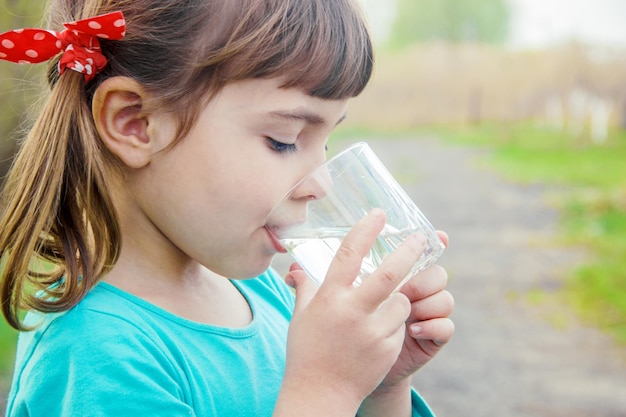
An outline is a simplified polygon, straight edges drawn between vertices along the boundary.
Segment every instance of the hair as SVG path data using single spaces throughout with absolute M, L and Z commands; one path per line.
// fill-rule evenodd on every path
M 108 66 L 86 85 L 82 75 L 71 70 L 59 76 L 56 67 L 59 58 L 51 63 L 48 78 L 51 91 L 30 131 L 23 141 L 6 180 L 0 202 L 0 255 L 2 311 L 9 324 L 19 330 L 30 329 L 22 322 L 22 312 L 32 310 L 47 312 L 65 311 L 76 305 L 115 263 L 120 252 L 121 236 L 116 214 L 106 182 L 108 174 L 119 172 L 119 162 L 101 143 L 91 113 L 91 99 L 100 82 L 110 77 L 125 76 L 137 80 L 155 98 L 152 109 L 175 114 L 178 125 L 176 142 L 183 138 L 195 122 L 202 106 L 225 85 L 239 80 L 277 77 L 285 88 L 299 88 L 312 96 L 324 99 L 342 99 L 356 96 L 362 91 L 371 76 L 373 61 L 371 41 L 361 12 L 353 0 L 53 0 L 49 6 L 49 28 L 58 30 L 64 23 L 118 10 L 124 13 L 127 23 L 126 37 L 119 41 L 101 41 L 102 50 L 108 61 Z

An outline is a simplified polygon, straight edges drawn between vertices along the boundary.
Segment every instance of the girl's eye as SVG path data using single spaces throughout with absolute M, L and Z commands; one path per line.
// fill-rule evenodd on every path
M 296 152 L 297 148 L 295 144 L 281 142 L 269 137 L 266 137 L 266 140 L 269 145 L 271 149 L 278 153 L 285 153 Z

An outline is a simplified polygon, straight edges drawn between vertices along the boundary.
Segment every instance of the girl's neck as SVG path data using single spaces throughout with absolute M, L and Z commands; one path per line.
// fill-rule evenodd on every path
M 104 278 L 105 281 L 146 301 L 185 319 L 201 323 L 224 327 L 240 328 L 249 325 L 252 320 L 252 314 L 250 306 L 245 298 L 231 281 L 215 273 L 196 263 L 190 263 L 186 268 L 176 271 L 166 268 L 160 268 L 158 264 L 142 265 L 134 258 L 131 263 L 123 252 L 115 266 Z

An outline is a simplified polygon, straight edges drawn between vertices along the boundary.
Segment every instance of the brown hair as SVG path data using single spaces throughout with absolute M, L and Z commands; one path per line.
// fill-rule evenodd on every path
M 108 77 L 125 76 L 134 78 L 158 99 L 153 108 L 174 113 L 178 121 L 178 140 L 187 133 L 195 121 L 202 104 L 227 83 L 245 79 L 279 77 L 285 87 L 297 87 L 316 97 L 327 99 L 342 99 L 358 95 L 369 81 L 372 69 L 372 47 L 361 13 L 353 0 L 181 0 L 51 0 L 49 26 L 59 31 L 63 23 L 117 10 L 124 12 L 127 23 L 127 36 L 121 41 L 102 41 L 102 49 L 109 62 L 108 66 L 85 86 L 82 74 L 69 71 L 59 78 L 54 61 L 48 75 L 51 92 L 30 132 L 24 141 L 7 178 L 1 198 L 0 215 L 1 296 L 3 313 L 10 325 L 19 329 L 25 328 L 20 318 L 20 311 L 33 309 L 45 312 L 64 311 L 77 304 L 117 260 L 120 248 L 120 233 L 114 208 L 106 186 L 106 178 L 118 162 L 101 144 L 91 114 L 91 99 L 98 85 Z

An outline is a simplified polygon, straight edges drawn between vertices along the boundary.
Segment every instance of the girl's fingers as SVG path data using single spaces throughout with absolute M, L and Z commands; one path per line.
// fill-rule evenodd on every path
M 455 329 L 453 321 L 447 318 L 439 318 L 413 323 L 409 327 L 409 333 L 411 337 L 417 340 L 422 340 L 431 341 L 435 346 L 439 348 L 448 343 L 452 337 Z
M 405 296 L 399 293 L 395 293 L 390 296 L 381 304 L 376 312 L 378 316 L 378 322 L 375 326 L 377 329 L 384 330 L 386 329 L 387 337 L 395 333 L 400 329 L 404 331 L 406 321 L 410 314 L 411 310 L 411 304 Z
M 439 231 L 438 229 L 437 234 L 443 243 L 446 248 L 449 246 L 449 238 L 447 233 L 443 231 Z
M 362 260 L 369 251 L 385 224 L 386 217 L 383 211 L 379 209 L 374 209 L 353 227 L 344 239 L 329 267 L 326 278 L 321 287 L 322 288 L 334 285 L 347 286 L 351 286 L 358 274 L 361 266 Z
M 375 209 L 356 224 L 344 239 L 330 266 L 325 280 L 320 289 L 336 286 L 347 287 L 352 285 L 359 272 L 363 258 L 367 255 L 385 224 L 385 213 L 379 209 Z M 376 310 L 398 287 L 410 269 L 422 254 L 426 244 L 426 238 L 419 233 L 406 239 L 398 249 L 386 257 L 381 266 L 366 279 L 357 290 L 365 308 L 370 311 Z M 424 274 L 425 286 L 410 285 L 405 287 L 402 292 L 412 301 L 426 297 L 439 291 L 445 287 L 447 280 L 446 272 L 441 267 L 437 267 Z M 443 232 L 438 232 L 441 239 L 447 245 L 449 237 Z
M 447 271 L 439 265 L 432 265 L 432 266 L 414 276 L 405 284 L 403 286 L 400 291 L 409 298 L 412 302 L 423 299 L 439 292 L 446 288 L 448 280 Z
M 284 281 L 291 287 L 295 289 L 296 296 L 295 301 L 294 315 L 296 315 L 303 311 L 315 295 L 318 289 L 317 285 L 311 280 L 303 270 L 292 266 Z
M 366 307 L 374 310 L 395 291 L 423 252 L 426 245 L 426 240 L 424 236 L 420 234 L 416 234 L 409 237 L 392 253 L 387 256 L 377 270 L 372 273 L 361 285 L 357 290 L 361 295 Z
M 409 321 L 421 321 L 439 318 L 446 318 L 451 315 L 454 307 L 454 297 L 447 291 L 444 290 L 421 300 L 413 302 L 411 305 L 411 313 L 409 317 Z

